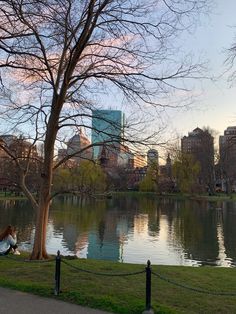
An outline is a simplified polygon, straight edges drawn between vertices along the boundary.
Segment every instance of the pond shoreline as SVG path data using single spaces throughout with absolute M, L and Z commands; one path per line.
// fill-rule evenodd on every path
M 214 195 L 202 194 L 192 194 L 170 193 L 161 193 L 161 194 L 153 192 L 126 191 L 109 191 L 109 192 L 101 194 L 89 195 L 80 194 L 82 195 L 75 195 L 79 198 L 83 198 L 83 197 L 95 199 L 98 198 L 110 199 L 114 196 L 132 196 L 141 197 L 143 196 L 159 198 L 170 198 L 178 200 L 183 200 L 188 199 L 195 200 L 218 201 L 236 201 L 236 193 L 231 193 L 233 194 L 228 195 L 224 193 L 218 193 Z M 18 196 L 17 196 L 10 194 L 6 195 L 2 192 L 1 194 L 0 192 L 0 200 L 23 200 L 28 199 L 23 194 Z M 74 193 L 70 195 L 67 192 L 66 196 L 71 196 L 75 197 Z
M 113 194 L 111 195 L 120 196 L 118 195 L 131 196 L 139 196 L 137 197 L 147 196 L 159 198 L 172 198 L 178 200 L 183 200 L 187 199 L 196 200 L 217 201 L 236 201 L 236 193 L 230 194 L 231 195 L 227 195 L 224 193 L 216 194 L 216 195 L 198 194 L 191 194 L 171 193 L 164 193 L 160 194 L 153 192 L 149 192 L 129 191 L 116 191 L 111 193 Z

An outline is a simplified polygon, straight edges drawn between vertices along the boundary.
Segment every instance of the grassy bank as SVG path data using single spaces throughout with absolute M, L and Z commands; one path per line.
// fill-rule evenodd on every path
M 224 193 L 218 193 L 214 195 L 210 196 L 207 194 L 194 194 L 174 193 L 166 193 L 160 194 L 153 192 L 149 192 L 129 191 L 116 192 L 118 191 L 112 193 L 113 195 L 120 196 L 124 196 L 143 197 L 164 198 L 172 198 L 178 200 L 183 200 L 188 199 L 197 200 L 218 201 L 225 201 L 223 200 L 232 201 L 236 201 L 236 193 L 233 193 L 228 195 Z
M 8 192 L 9 193 L 0 192 L 0 200 L 25 200 L 26 198 L 23 194 L 17 195 L 16 196 L 13 192 L 12 194 Z
M 77 268 L 88 270 L 100 273 L 130 273 L 144 270 L 145 265 L 122 264 L 113 262 L 78 259 L 63 259 L 68 265 L 62 262 L 61 283 L 61 293 L 59 299 L 74 303 L 105 310 L 115 313 L 130 314 L 141 314 L 145 307 L 145 273 L 124 277 L 115 277 L 101 276 L 79 271 Z M 187 290 L 152 275 L 152 305 L 156 313 L 235 313 L 236 305 L 236 296 L 229 296 L 211 295 L 207 293 L 201 293 L 191 290 Z M 0 257 L 0 285 L 49 297 L 54 297 L 54 274 L 55 262 L 24 262 L 27 255 L 12 258 Z M 224 291 L 232 293 L 236 291 L 236 278 L 235 269 L 207 267 L 156 266 L 152 266 L 153 271 L 180 284 L 186 285 L 194 288 L 217 292 Z
M 139 198 L 140 197 L 162 198 L 170 198 L 178 200 L 184 200 L 188 199 L 197 200 L 205 200 L 214 202 L 217 201 L 236 201 L 236 193 L 231 193 L 233 194 L 228 195 L 224 193 L 218 193 L 214 195 L 210 196 L 207 194 L 194 194 L 172 193 L 167 193 L 159 194 L 154 192 L 150 192 L 128 191 L 122 191 L 120 192 L 116 191 L 114 192 L 110 192 L 109 195 L 118 196 L 130 196 Z M 8 193 L 0 192 L 0 200 L 26 200 L 27 198 L 22 194 L 18 196 L 13 194 Z M 94 196 L 97 198 L 106 196 L 106 194 L 98 194 Z

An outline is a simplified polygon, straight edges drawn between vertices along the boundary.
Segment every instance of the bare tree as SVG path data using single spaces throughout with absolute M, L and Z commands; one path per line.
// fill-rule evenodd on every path
M 233 41 L 231 45 L 226 51 L 226 57 L 225 62 L 226 72 L 229 74 L 228 79 L 230 83 L 234 84 L 236 77 L 235 63 L 236 57 L 236 37 L 235 35 Z
M 113 88 L 114 92 L 136 106 L 136 112 L 144 112 L 147 116 L 150 109 L 161 107 L 159 100 L 162 95 L 181 87 L 178 82 L 184 79 L 198 76 L 202 66 L 193 62 L 189 56 L 178 55 L 173 41 L 182 31 L 190 29 L 196 19 L 206 8 L 210 1 L 204 0 L 58 0 L 8 0 L 0 2 L 0 69 L 1 81 L 0 116 L 3 120 L 5 129 L 28 133 L 32 139 L 32 147 L 41 140 L 44 144 L 44 154 L 42 159 L 39 198 L 35 199 L 27 187 L 25 180 L 27 167 L 22 168 L 8 149 L 3 144 L 2 147 L 13 159 L 19 167 L 21 189 L 29 199 L 38 213 L 32 259 L 40 259 L 47 258 L 45 242 L 51 195 L 53 171 L 57 166 L 54 161 L 56 143 L 64 138 L 65 132 L 72 128 L 85 127 L 91 130 L 91 111 L 99 104 L 101 99 Z M 138 130 L 137 120 L 131 131 Z M 132 138 L 131 144 L 137 140 Z M 146 140 L 151 138 L 146 135 Z

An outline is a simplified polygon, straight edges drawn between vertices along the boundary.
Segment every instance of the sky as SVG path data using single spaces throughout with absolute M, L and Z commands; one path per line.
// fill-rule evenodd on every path
M 203 80 L 197 83 L 197 91 L 194 92 L 200 95 L 195 100 L 195 102 L 191 109 L 178 111 L 175 110 L 167 112 L 167 120 L 169 125 L 168 130 L 175 132 L 181 137 L 186 135 L 196 127 L 200 127 L 207 126 L 217 131 L 218 135 L 223 135 L 224 130 L 229 126 L 236 126 L 236 83 L 232 86 L 227 80 L 229 74 L 222 75 L 225 69 L 224 62 L 227 56 L 226 51 L 232 44 L 236 34 L 236 0 L 214 0 L 215 5 L 213 11 L 207 16 L 202 19 L 194 34 L 186 34 L 182 40 L 185 45 L 186 51 L 193 51 L 196 56 L 201 55 L 207 62 L 209 69 L 209 74 L 217 78 L 213 81 L 209 80 Z M 218 140 L 218 136 L 215 141 L 217 146 Z
M 201 55 L 203 60 L 206 60 L 209 68 L 209 75 L 219 79 L 212 80 L 201 80 L 196 82 L 196 88 L 192 93 L 196 95 L 194 104 L 190 108 L 178 110 L 174 109 L 162 112 L 163 118 L 167 127 L 164 135 L 167 140 L 172 137 L 180 138 L 197 127 L 208 127 L 217 131 L 218 136 L 223 134 L 224 131 L 227 127 L 236 125 L 236 80 L 234 85 L 230 87 L 230 83 L 227 80 L 227 75 L 221 76 L 225 69 L 224 62 L 227 56 L 225 50 L 231 46 L 236 35 L 236 0 L 211 0 L 215 5 L 212 12 L 202 18 L 195 32 L 186 34 L 179 39 L 179 44 L 184 46 L 186 52 L 193 52 L 197 59 Z M 102 103 L 104 109 L 109 109 L 109 103 L 115 102 L 118 104 L 116 109 L 120 109 L 119 107 L 121 100 L 112 98 L 114 95 L 110 96 L 105 104 Z M 215 141 L 217 146 L 218 140 L 217 136 Z
M 227 57 L 227 49 L 229 49 L 236 38 L 236 0 L 212 0 L 214 5 L 211 11 L 206 15 L 202 17 L 194 30 L 190 33 L 184 33 L 176 44 L 182 48 L 186 54 L 191 53 L 194 55 L 196 60 L 201 59 L 201 61 L 206 62 L 208 70 L 206 75 L 214 79 L 200 79 L 190 82 L 189 86 L 194 88 L 190 91 L 194 96 L 194 100 L 190 107 L 179 109 L 170 109 L 162 110 L 160 114 L 161 120 L 153 124 L 155 130 L 163 120 L 163 131 L 160 140 L 160 142 L 181 140 L 179 139 L 187 134 L 197 127 L 208 127 L 214 131 L 216 149 L 218 146 L 219 136 L 223 135 L 228 126 L 236 126 L 236 79 L 233 85 L 228 80 L 230 72 L 223 74 L 226 69 L 225 61 Z M 109 103 L 117 104 L 117 108 L 110 109 L 122 109 L 129 120 L 129 114 L 126 108 L 120 108 L 120 98 L 116 99 L 114 93 L 112 97 L 108 97 L 105 108 L 109 109 Z M 176 91 L 176 97 L 181 93 L 181 91 Z M 165 158 L 166 153 L 165 148 L 162 155 Z M 158 151 L 162 151 L 161 147 L 156 147 Z M 236 60 L 235 62 L 235 70 L 236 68 Z

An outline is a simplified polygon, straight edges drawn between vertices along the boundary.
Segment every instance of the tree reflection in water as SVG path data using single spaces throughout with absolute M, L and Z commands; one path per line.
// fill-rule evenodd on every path
M 58 249 L 64 254 L 77 255 L 78 257 L 115 260 L 136 263 L 145 263 L 148 258 L 155 264 L 190 265 L 200 265 L 233 266 L 236 262 L 236 204 L 232 202 L 215 202 L 184 200 L 178 200 L 171 198 L 146 197 L 137 195 L 132 197 L 118 196 L 111 199 L 88 199 L 68 196 L 57 198 L 53 203 L 50 213 L 47 244 L 49 253 L 55 253 Z M 18 237 L 22 248 L 30 250 L 34 232 L 35 212 L 30 207 L 28 202 L 23 201 L 2 201 L 0 205 L 0 212 L 1 216 L 0 227 L 4 228 L 6 224 L 16 225 L 19 231 Z

